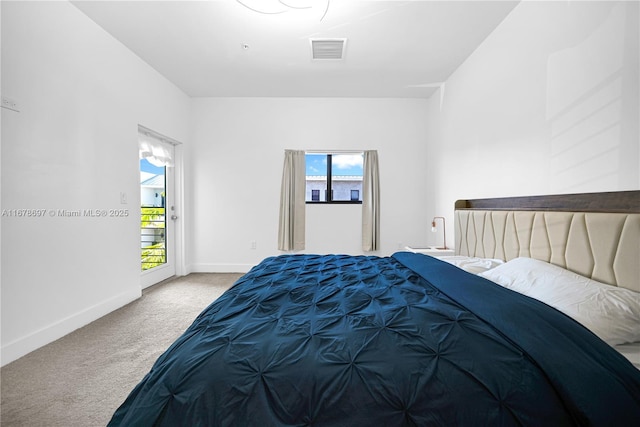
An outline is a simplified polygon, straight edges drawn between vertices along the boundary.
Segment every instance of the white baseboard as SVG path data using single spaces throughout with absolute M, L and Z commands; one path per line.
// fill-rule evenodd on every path
M 249 264 L 220 264 L 203 263 L 199 264 L 191 264 L 187 266 L 188 273 L 246 273 L 255 265 Z
M 0 366 L 3 366 L 31 352 L 64 336 L 135 300 L 141 296 L 141 291 L 138 289 L 123 293 L 106 300 L 29 334 L 6 344 L 0 349 Z

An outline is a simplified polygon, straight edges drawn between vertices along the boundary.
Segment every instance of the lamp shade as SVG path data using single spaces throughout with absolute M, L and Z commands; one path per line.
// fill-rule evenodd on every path
M 446 231 L 445 218 L 441 216 L 437 216 L 433 218 L 432 223 L 432 232 L 437 232 L 436 220 L 440 219 L 441 221 L 442 219 L 443 240 L 443 246 L 441 247 L 437 247 L 437 249 L 447 249 L 446 242 Z

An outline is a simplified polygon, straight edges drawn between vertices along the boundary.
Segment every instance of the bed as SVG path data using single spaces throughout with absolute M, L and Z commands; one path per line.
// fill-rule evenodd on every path
M 265 259 L 199 315 L 182 336 L 171 345 L 113 415 L 110 426 L 465 426 L 632 425 L 640 419 L 640 371 L 615 345 L 634 345 L 640 313 L 640 191 L 548 197 L 469 200 L 455 202 L 456 259 L 441 259 L 402 251 L 387 257 L 338 255 L 288 254 Z M 588 289 L 586 302 L 569 299 L 576 289 Z M 537 294 L 553 294 L 545 303 Z

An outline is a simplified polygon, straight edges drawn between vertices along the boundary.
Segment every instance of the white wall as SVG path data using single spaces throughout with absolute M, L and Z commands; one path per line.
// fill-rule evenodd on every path
M 89 322 L 140 296 L 139 213 L 139 182 L 137 140 L 137 125 L 142 125 L 186 143 L 188 132 L 189 98 L 167 81 L 68 2 L 2 2 L 2 94 L 18 101 L 21 107 L 19 114 L 2 108 L 2 209 L 45 209 L 45 216 L 36 218 L 2 216 L 2 364 L 6 363 Z M 126 218 L 63 218 L 55 216 L 56 209 L 114 209 L 129 208 L 130 216 Z M 128 195 L 128 205 L 120 204 L 120 192 Z
M 443 105 L 440 110 L 440 98 L 436 95 L 429 100 L 427 120 L 430 152 L 439 154 L 428 159 L 430 189 L 434 196 L 434 212 L 445 213 L 451 219 L 455 199 L 525 195 L 630 190 L 640 189 L 640 157 L 638 123 L 639 111 L 638 38 L 638 2 L 522 2 L 446 82 Z
M 2 135 L 2 115 L 0 112 L 0 190 L 2 187 Z M 0 310 L 2 306 L 2 261 L 1 263 L 2 255 L 2 246 L 0 243 Z M 2 342 L 2 317 L 0 312 L 0 367 L 2 364 L 1 344 Z M 2 45 L 1 27 L 2 17 L 2 4 L 0 1 L 0 48 Z M 2 56 L 0 53 L 0 83 L 2 80 Z M 0 217 L 0 242 L 2 242 L 2 222 Z M 3 207 L 2 199 L 0 193 L 0 212 Z
M 427 205 L 425 160 L 426 156 L 426 100 L 372 99 L 288 99 L 244 98 L 214 99 L 194 99 L 192 114 L 191 156 L 186 178 L 188 209 L 193 215 L 189 218 L 187 257 L 191 271 L 244 271 L 267 256 L 280 254 L 277 249 L 278 215 L 284 149 L 377 149 L 379 154 L 381 189 L 381 226 L 382 242 L 379 254 L 396 252 L 399 243 L 424 244 L 428 220 L 425 213 Z M 307 205 L 305 253 L 361 253 L 361 205 Z M 250 249 L 252 240 L 256 242 L 256 250 Z

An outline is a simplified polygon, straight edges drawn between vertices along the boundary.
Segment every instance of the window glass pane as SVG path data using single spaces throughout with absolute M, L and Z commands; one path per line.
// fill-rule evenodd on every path
M 356 154 L 332 154 L 332 179 L 333 201 L 361 201 L 363 170 L 363 153 Z M 357 199 L 351 197 L 357 193 Z
M 361 202 L 364 153 L 345 154 L 319 153 L 309 154 L 308 152 L 305 156 L 306 166 L 306 192 L 305 201 L 310 202 L 328 202 L 332 201 L 347 202 Z M 330 179 L 327 178 L 330 173 Z
M 166 221 L 165 212 L 166 168 L 155 166 L 150 163 L 145 159 L 140 159 L 141 215 L 141 269 L 145 271 L 164 264 L 167 262 L 166 251 Z
M 326 201 L 327 177 L 327 154 L 305 154 L 306 166 L 306 201 Z

